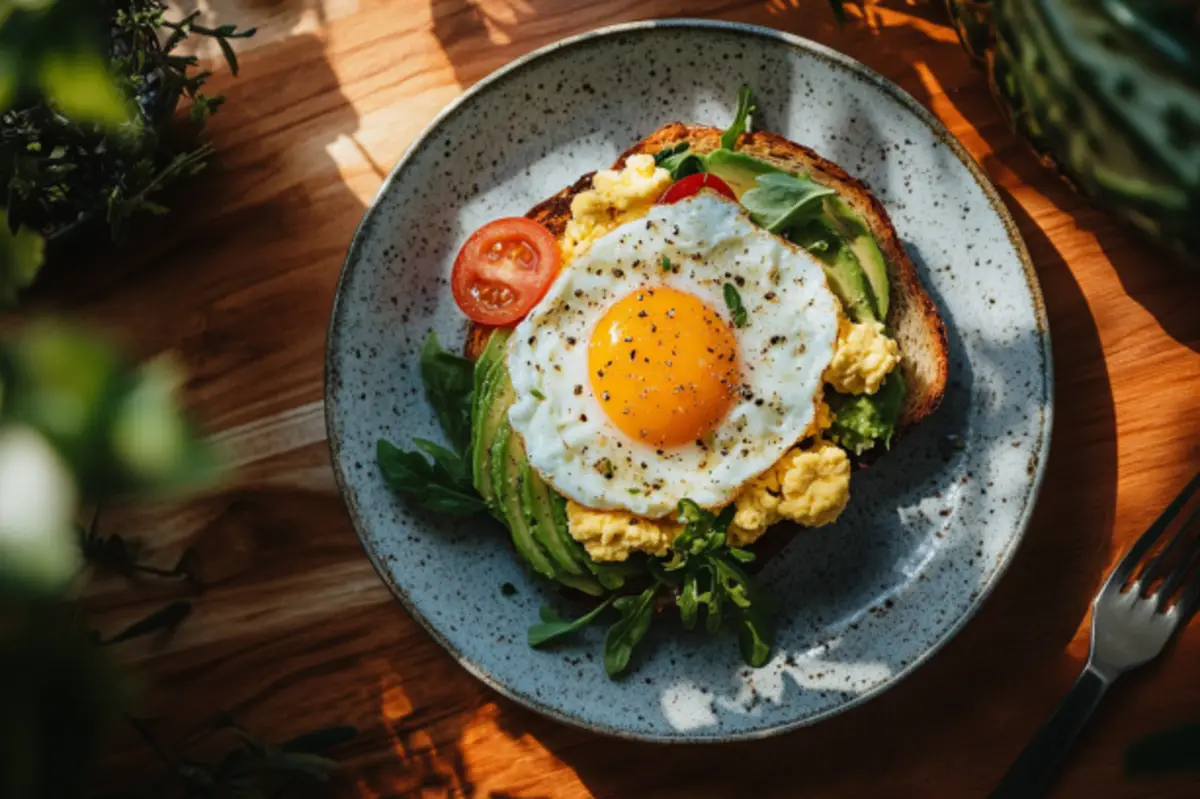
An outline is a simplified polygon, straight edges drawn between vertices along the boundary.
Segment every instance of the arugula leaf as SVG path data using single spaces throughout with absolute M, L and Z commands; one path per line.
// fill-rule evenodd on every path
M 770 657 L 774 633 L 774 627 L 771 617 L 760 609 L 751 607 L 738 616 L 736 623 L 740 650 L 747 665 L 757 668 L 766 664 Z
M 686 526 L 672 543 L 673 558 L 661 566 L 662 578 L 652 569 L 652 574 L 662 582 L 676 587 L 676 601 L 685 629 L 695 629 L 703 610 L 706 631 L 714 633 L 727 623 L 737 632 L 743 657 L 749 665 L 759 667 L 769 659 L 774 632 L 771 618 L 775 604 L 757 582 L 738 564 L 752 561 L 754 556 L 744 550 L 728 547 L 727 531 L 736 511 L 734 504 L 727 505 L 717 516 L 686 499 L 678 505 L 678 520 Z
M 677 181 L 690 175 L 705 171 L 703 159 L 697 154 L 691 151 L 689 142 L 681 142 L 671 147 L 665 148 L 655 155 L 656 166 L 666 169 L 671 175 L 672 179 Z
M 474 376 L 474 364 L 467 359 L 445 350 L 440 346 L 436 333 L 431 331 L 424 344 L 420 360 L 420 369 L 427 397 L 434 409 L 440 425 L 456 451 L 461 454 L 469 450 L 471 410 Z
M 36 277 L 43 263 L 45 246 L 42 236 L 26 228 L 20 228 L 14 233 L 4 221 L 0 218 L 0 309 L 8 309 L 16 306 L 19 292 L 29 287 Z M 0 208 L 0 217 L 4 216 L 4 210 Z
M 747 322 L 747 313 L 736 288 L 732 283 L 725 283 L 723 287 L 724 297 L 727 306 L 731 313 L 735 327 L 741 328 L 745 326 Z
M 416 444 L 433 459 L 431 464 L 419 453 L 400 450 L 385 439 L 377 441 L 377 460 L 384 477 L 390 488 L 419 506 L 445 515 L 468 516 L 486 509 L 472 484 L 469 467 L 460 456 L 443 447 L 420 439 Z
M 834 422 L 828 433 L 830 440 L 858 456 L 881 442 L 888 447 L 895 432 L 906 390 L 902 375 L 897 371 L 893 371 L 874 395 L 846 395 L 831 391 L 826 399 L 834 413 Z
M 818 215 L 821 209 L 821 198 L 835 194 L 834 190 L 820 185 L 807 177 L 800 177 L 781 172 L 773 172 L 757 176 L 754 187 L 746 191 L 739 202 L 749 211 L 753 221 L 771 232 L 781 234 L 810 220 Z
M 723 149 L 734 150 L 739 136 L 747 130 L 747 117 L 757 110 L 754 104 L 753 92 L 749 86 L 744 85 L 739 89 L 738 98 L 738 105 L 734 119 L 730 126 L 721 136 L 720 144 Z
M 585 627 L 600 615 L 617 597 L 611 596 L 588 613 L 573 620 L 563 620 L 554 609 L 548 605 L 542 605 L 539 614 L 541 621 L 531 626 L 528 631 L 528 642 L 531 647 L 536 647 L 564 636 L 568 635 Z
M 639 595 L 618 597 L 613 600 L 613 607 L 621 614 L 621 619 L 609 628 L 605 640 L 604 667 L 609 677 L 615 677 L 627 668 L 634 648 L 644 637 L 652 620 L 654 600 L 660 587 L 657 582 Z

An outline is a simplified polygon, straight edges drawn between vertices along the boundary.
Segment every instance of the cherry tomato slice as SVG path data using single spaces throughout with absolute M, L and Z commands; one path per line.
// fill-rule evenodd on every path
M 707 188 L 731 199 L 737 199 L 735 194 L 728 184 L 718 177 L 709 173 L 702 172 L 687 176 L 673 183 L 658 200 L 659 204 L 672 204 L 697 193 L 702 189 Z
M 560 257 L 555 236 L 542 225 L 527 218 L 504 218 L 486 224 L 470 236 L 456 258 L 451 277 L 451 289 L 456 302 L 467 316 L 478 323 L 497 326 L 511 325 L 523 318 L 543 296 L 559 271 Z

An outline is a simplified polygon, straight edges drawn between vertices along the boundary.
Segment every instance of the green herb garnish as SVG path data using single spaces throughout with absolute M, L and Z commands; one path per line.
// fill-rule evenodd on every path
M 486 508 L 474 487 L 470 466 L 466 457 L 470 443 L 472 398 L 474 382 L 474 363 L 440 347 L 436 334 L 431 332 L 422 349 L 420 369 L 427 396 L 436 413 L 439 423 L 454 449 L 450 449 L 425 439 L 415 439 L 414 443 L 421 452 L 405 451 L 382 439 L 377 442 L 377 460 L 386 481 L 393 490 L 421 507 L 447 515 L 468 516 Z
M 469 467 L 462 457 L 432 442 L 422 439 L 415 439 L 416 446 L 432 460 L 427 461 L 420 453 L 401 450 L 384 439 L 377 441 L 377 459 L 384 477 L 391 489 L 417 505 L 438 513 L 457 516 L 468 516 L 485 510 L 486 506 L 474 488 Z
M 563 620 L 554 609 L 548 605 L 543 605 L 539 611 L 540 622 L 531 626 L 528 631 L 528 642 L 531 647 L 536 647 L 573 633 L 585 627 L 600 615 L 617 597 L 611 596 L 588 613 L 573 620 Z
M 721 136 L 720 143 L 721 147 L 728 150 L 733 150 L 740 135 L 747 131 L 748 123 L 748 118 L 756 109 L 754 103 L 753 92 L 749 86 L 745 85 L 739 88 L 738 99 L 738 104 L 734 119 L 730 126 Z
M 701 157 L 690 150 L 689 142 L 681 142 L 673 146 L 665 148 L 655 155 L 656 165 L 665 169 L 669 172 L 674 181 L 690 175 L 704 171 L 703 161 Z
M 734 325 L 739 328 L 744 327 L 747 322 L 747 313 L 736 287 L 731 283 L 725 283 L 723 287 L 724 297 L 727 306 L 732 315 Z
M 474 364 L 465 358 L 442 348 L 435 333 L 431 331 L 423 346 L 420 361 L 420 370 L 428 399 L 436 414 L 440 425 L 458 452 L 464 453 L 469 446 L 474 375 Z
M 749 211 L 753 221 L 771 232 L 782 234 L 808 221 L 821 212 L 821 201 L 824 197 L 835 194 L 834 190 L 820 185 L 806 177 L 799 177 L 779 172 L 757 175 L 754 187 L 746 191 L 741 198 L 741 203 Z
M 621 616 L 620 620 L 610 627 L 606 635 L 603 661 L 606 672 L 611 677 L 617 676 L 627 668 L 634 649 L 644 637 L 652 621 L 654 600 L 661 586 L 657 582 L 639 595 L 620 596 L 615 599 L 613 605 Z
M 535 399 L 544 401 L 546 398 L 544 394 L 537 388 L 533 388 L 530 393 Z
M 674 266 L 668 256 L 663 255 L 662 260 L 661 266 L 663 272 L 671 272 L 678 271 L 677 267 Z
M 662 579 L 677 587 L 676 601 L 685 628 L 694 629 L 703 613 L 705 628 L 711 634 L 724 626 L 736 629 L 743 657 L 749 665 L 759 667 L 769 658 L 773 637 L 772 613 L 775 605 L 761 587 L 740 565 L 755 560 L 749 551 L 727 546 L 727 530 L 737 508 L 731 503 L 717 516 L 703 509 L 690 500 L 682 500 L 679 505 L 679 520 L 685 524 L 685 529 L 672 544 L 673 557 L 662 566 Z

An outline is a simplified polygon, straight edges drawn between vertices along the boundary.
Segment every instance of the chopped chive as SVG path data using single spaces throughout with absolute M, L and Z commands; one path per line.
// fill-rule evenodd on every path
M 747 313 L 736 287 L 731 283 L 725 283 L 723 288 L 725 301 L 728 308 L 732 315 L 734 325 L 739 328 L 744 327 L 747 322 Z
M 673 267 L 672 263 L 668 257 L 664 255 L 662 258 L 662 271 L 666 272 L 670 272 L 675 271 Z
M 546 398 L 542 392 L 536 388 L 531 390 L 531 394 L 538 400 L 545 400 Z

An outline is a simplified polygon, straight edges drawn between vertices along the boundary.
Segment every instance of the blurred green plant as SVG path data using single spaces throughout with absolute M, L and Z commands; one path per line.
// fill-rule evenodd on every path
M 0 796 L 17 798 L 82 796 L 92 760 L 105 731 L 128 705 L 130 687 L 100 648 L 178 625 L 190 611 L 190 603 L 177 601 L 108 638 L 100 639 L 86 629 L 80 606 L 72 600 L 84 573 L 85 557 L 114 556 L 125 542 L 78 529 L 80 506 L 114 498 L 160 496 L 205 485 L 218 476 L 219 457 L 186 418 L 177 401 L 178 371 L 162 359 L 139 365 L 126 360 L 94 332 L 52 319 L 23 324 L 0 338 L 0 708 Z
M 0 307 L 11 307 L 18 292 L 33 282 L 40 261 L 27 256 L 32 231 L 54 243 L 106 229 L 114 241 L 122 241 L 132 220 L 165 214 L 169 210 L 155 197 L 166 187 L 205 168 L 213 149 L 198 139 L 207 119 L 223 102 L 223 97 L 201 91 L 212 72 L 202 70 L 196 57 L 179 54 L 179 46 L 193 34 L 212 38 L 218 43 L 233 74 L 238 74 L 238 60 L 231 41 L 255 35 L 254 28 L 242 31 L 230 24 L 211 28 L 196 24 L 199 10 L 177 21 L 168 20 L 161 0 L 0 0 L 0 186 L 5 187 L 3 216 L 7 221 L 7 239 L 0 235 Z M 186 99 L 187 114 L 177 113 Z
M 203 485 L 216 476 L 218 459 L 180 411 L 174 395 L 180 381 L 178 368 L 165 358 L 137 366 L 122 359 L 111 346 L 92 332 L 50 319 L 27 324 L 0 344 L 0 595 L 13 588 L 35 596 L 61 593 L 81 566 L 75 515 L 80 502 L 94 503 L 111 498 L 158 496 Z

